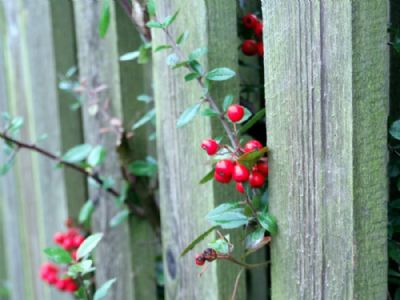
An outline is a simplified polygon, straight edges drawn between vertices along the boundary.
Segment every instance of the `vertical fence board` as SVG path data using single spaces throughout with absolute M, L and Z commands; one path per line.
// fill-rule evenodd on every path
M 49 2 L 51 9 L 52 19 L 52 31 L 54 43 L 54 48 L 56 69 L 58 78 L 63 75 L 72 67 L 77 67 L 76 46 L 72 1 L 54 1 L 50 0 Z M 57 92 L 60 115 L 59 115 L 61 130 L 61 149 L 63 153 L 74 146 L 82 143 L 83 139 L 82 123 L 80 111 L 75 111 L 71 110 L 70 105 L 72 104 L 73 96 L 65 91 L 58 89 Z M 78 215 L 80 208 L 86 199 L 86 180 L 84 176 L 74 170 L 64 169 L 66 189 L 68 202 L 68 215 L 75 217 Z
M 280 230 L 278 236 L 272 241 L 272 299 L 386 299 L 387 261 L 386 209 L 387 193 L 386 157 L 387 117 L 387 38 L 386 34 L 388 9 L 386 1 L 323 1 L 290 3 L 283 1 L 263 1 L 264 23 L 265 67 L 268 143 L 271 150 L 270 163 L 270 211 L 277 217 Z
M 100 172 L 118 179 L 121 175 L 115 150 L 116 144 L 115 136 L 104 134 L 99 135 L 100 130 L 107 124 L 102 124 L 99 115 L 91 116 L 88 109 L 95 99 L 87 93 L 101 85 L 106 85 L 107 89 L 96 96 L 102 106 L 106 100 L 110 100 L 111 113 L 118 118 L 122 118 L 120 82 L 115 17 L 115 11 L 114 2 L 110 3 L 111 14 L 110 25 L 105 39 L 100 39 L 98 31 L 102 1 L 85 1 L 75 0 L 74 4 L 75 20 L 77 33 L 79 70 L 81 80 L 86 82 L 88 88 L 84 94 L 85 104 L 83 108 L 84 134 L 86 143 L 101 144 L 107 149 L 108 154 L 105 164 L 101 167 Z M 114 199 L 95 188 L 90 188 L 90 197 L 99 199 L 93 221 L 93 231 L 102 232 L 106 235 L 96 251 L 97 270 L 96 275 L 96 280 L 99 285 L 112 278 L 117 278 L 117 282 L 110 291 L 107 298 L 117 300 L 134 299 L 133 278 L 131 263 L 128 223 L 123 224 L 115 228 L 109 228 L 108 222 L 118 211 L 114 203 Z
M 130 223 L 131 251 L 131 255 L 133 267 L 135 292 L 136 299 L 155 300 L 157 295 L 156 285 L 155 260 L 159 246 L 153 230 L 150 225 L 146 220 L 133 216 Z M 130 131 L 134 122 L 140 119 L 150 108 L 148 104 L 137 100 L 137 96 L 144 94 L 151 95 L 151 61 L 144 65 L 136 63 L 138 61 L 122 61 L 120 64 L 120 75 L 121 97 L 123 108 L 123 118 L 125 127 Z M 120 6 L 116 6 L 118 41 L 119 56 L 138 49 L 142 42 L 139 34 L 135 26 Z M 130 142 L 131 153 L 129 159 L 132 160 L 145 160 L 147 154 L 150 147 L 155 147 L 154 142 L 149 142 L 148 138 L 149 132 L 149 126 L 146 125 L 134 131 L 134 135 Z M 147 179 L 139 178 L 135 184 L 135 189 L 142 198 L 143 196 L 143 201 L 147 201 L 146 197 L 148 193 Z
M 2 180 L 2 200 L 5 222 L 5 237 L 8 267 L 10 276 L 12 299 L 47 299 L 57 297 L 63 299 L 64 297 L 54 290 L 50 290 L 39 280 L 38 273 L 40 265 L 45 259 L 42 249 L 51 244 L 53 232 L 62 226 L 61 222 L 66 216 L 66 196 L 63 173 L 55 169 L 54 163 L 35 154 L 24 151 L 17 157 L 15 169 Z M 7 25 L 2 33 L 5 81 L 6 98 L 1 99 L 1 109 L 15 115 L 23 116 L 26 123 L 21 133 L 21 138 L 28 141 L 35 142 L 41 134 L 48 133 L 49 139 L 40 142 L 41 146 L 57 152 L 60 148 L 60 128 L 58 120 L 58 109 L 55 67 L 51 29 L 51 17 L 48 2 L 24 1 L 1 1 Z
M 194 252 L 189 253 L 184 259 L 179 257 L 180 252 L 198 235 L 209 227 L 204 217 L 220 200 L 231 200 L 234 187 L 230 187 L 212 184 L 198 185 L 199 180 L 210 170 L 205 164 L 207 158 L 200 147 L 202 139 L 223 133 L 217 122 L 212 124 L 207 118 L 199 117 L 184 128 L 176 129 L 176 120 L 185 109 L 198 101 L 201 91 L 195 82 L 185 83 L 183 77 L 187 73 L 183 70 L 172 70 L 166 64 L 167 53 L 155 53 L 153 70 L 155 95 L 157 111 L 157 136 L 160 186 L 163 251 L 167 299 L 228 299 L 233 289 L 237 268 L 224 262 L 213 263 L 202 277 L 198 278 L 199 268 L 194 265 Z M 209 53 L 203 61 L 206 70 L 222 66 L 237 69 L 236 3 L 232 1 L 183 1 L 170 0 L 166 1 L 157 1 L 157 13 L 161 19 L 180 10 L 176 23 L 171 27 L 175 37 L 185 31 L 189 31 L 189 38 L 184 45 L 185 51 L 192 51 L 199 47 L 208 47 Z M 233 80 L 219 85 L 211 90 L 216 99 L 221 100 L 228 92 L 237 95 L 237 81 Z M 161 30 L 153 30 L 153 46 L 165 44 L 165 36 Z M 244 297 L 245 289 L 242 285 L 239 289 L 238 300 Z M 204 242 L 195 249 L 200 252 L 208 245 Z

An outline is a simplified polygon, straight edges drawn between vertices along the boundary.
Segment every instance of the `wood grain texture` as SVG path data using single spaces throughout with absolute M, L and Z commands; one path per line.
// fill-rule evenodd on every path
M 3 80 L 0 89 L 6 91 L 6 97 L 2 97 L 0 102 L 2 111 L 8 111 L 13 115 L 23 116 L 26 124 L 21 133 L 21 139 L 35 142 L 41 134 L 48 133 L 49 139 L 39 142 L 41 146 L 57 152 L 61 147 L 61 131 L 58 119 L 59 111 L 57 96 L 57 85 L 49 3 L 45 1 L 0 1 L 4 19 L 1 23 L 6 24 L 1 31 L 1 46 Z M 7 258 L 12 299 L 66 299 L 67 295 L 62 295 L 41 282 L 38 275 L 39 267 L 45 259 L 42 249 L 51 245 L 54 231 L 61 229 L 67 213 L 66 196 L 63 173 L 54 168 L 54 163 L 35 154 L 23 151 L 19 154 L 14 169 L 5 177 L 1 179 L 1 202 L 3 206 L 5 229 L 4 227 Z
M 132 216 L 130 223 L 131 256 L 136 299 L 156 300 L 157 296 L 155 267 L 156 257 L 160 250 L 160 243 L 156 238 L 155 234 L 149 222 L 145 219 Z M 139 64 L 135 61 L 121 61 L 119 69 L 120 71 L 120 77 L 121 99 L 123 107 L 123 115 L 124 125 L 127 130 L 131 130 L 133 124 L 143 116 L 150 108 L 148 104 L 136 100 L 138 96 L 143 94 L 152 95 L 151 87 L 152 83 L 151 72 L 151 62 L 144 65 Z M 142 41 L 135 27 L 120 6 L 116 6 L 116 13 L 118 40 L 118 49 L 119 55 L 136 50 L 140 47 Z M 148 138 L 150 126 L 146 125 L 134 131 L 134 135 L 130 142 L 130 147 L 131 151 L 129 159 L 134 160 L 145 160 L 150 148 L 155 149 L 155 142 L 150 142 Z M 148 183 L 146 178 L 138 178 L 134 188 L 142 199 L 147 200 L 146 198 L 148 191 Z
M 178 257 L 180 253 L 192 240 L 209 227 L 204 216 L 219 202 L 233 199 L 234 187 L 211 184 L 199 185 L 199 181 L 211 168 L 205 164 L 207 157 L 199 146 L 202 140 L 211 136 L 221 135 L 222 131 L 217 121 L 211 123 L 208 118 L 198 117 L 184 128 L 176 129 L 176 120 L 185 109 L 198 101 L 201 91 L 195 82 L 185 83 L 183 77 L 187 73 L 186 69 L 172 70 L 166 64 L 167 53 L 155 53 L 153 70 L 154 78 L 154 88 L 157 111 L 157 138 L 158 150 L 163 249 L 166 289 L 166 299 L 229 299 L 233 289 L 237 268 L 228 263 L 223 262 L 213 263 L 202 277 L 198 276 L 200 270 L 194 263 L 195 252 L 202 252 L 208 243 L 204 242 L 183 258 Z M 156 1 L 157 13 L 160 19 L 172 14 L 179 9 L 180 13 L 175 24 L 171 27 L 175 37 L 185 31 L 189 31 L 189 38 L 183 46 L 186 53 L 200 47 L 208 47 L 209 52 L 201 61 L 207 70 L 217 67 L 228 67 L 237 70 L 237 60 L 236 5 L 234 1 L 194 1 L 162 0 Z M 221 102 L 227 93 L 238 94 L 238 87 L 236 79 L 218 84 L 212 90 L 213 96 Z M 153 45 L 157 46 L 166 43 L 165 34 L 159 30 L 153 30 Z M 239 289 L 238 299 L 243 299 L 246 292 L 243 284 Z
M 119 58 L 118 54 L 114 2 L 110 2 L 111 12 L 110 25 L 105 39 L 100 39 L 98 32 L 98 25 L 102 1 L 92 0 L 83 1 L 75 0 L 74 4 L 80 80 L 87 82 L 87 89 L 83 95 L 85 103 L 83 107 L 83 118 L 85 142 L 92 144 L 102 144 L 107 150 L 107 158 L 104 165 L 100 169 L 100 173 L 115 177 L 117 186 L 120 178 L 120 172 L 118 160 L 115 149 L 116 145 L 115 135 L 109 134 L 99 134 L 101 128 L 108 125 L 101 119 L 101 114 L 91 115 L 88 109 L 95 99 L 90 92 L 101 85 L 106 85 L 108 89 L 96 95 L 100 105 L 104 105 L 105 101 L 110 101 L 110 114 L 119 118 L 122 118 L 122 109 L 120 85 L 120 74 L 118 62 Z M 96 274 L 96 281 L 99 285 L 112 278 L 118 278 L 108 295 L 107 299 L 119 300 L 134 299 L 134 291 L 128 223 L 123 224 L 115 228 L 109 228 L 108 222 L 118 211 L 114 203 L 114 199 L 97 188 L 92 187 L 89 191 L 90 197 L 99 201 L 93 220 L 93 232 L 103 232 L 105 236 L 96 250 L 97 269 Z
M 271 211 L 278 219 L 280 232 L 272 244 L 272 299 L 386 299 L 387 264 L 386 206 L 387 198 L 386 153 L 388 93 L 388 58 L 386 29 L 388 20 L 387 1 L 296 1 L 263 1 L 264 24 L 265 68 L 268 144 L 271 150 L 270 165 L 270 191 Z

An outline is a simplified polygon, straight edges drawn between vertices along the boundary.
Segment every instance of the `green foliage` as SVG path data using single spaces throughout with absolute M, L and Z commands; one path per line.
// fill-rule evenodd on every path
M 181 257 L 185 255 L 190 251 L 198 244 L 202 241 L 212 232 L 218 227 L 216 226 L 214 226 L 208 229 L 208 230 L 204 232 L 200 235 L 194 240 L 184 249 L 180 255 Z
M 110 10 L 110 0 L 103 0 L 98 29 L 99 35 L 102 38 L 104 38 L 108 30 L 110 22 L 111 11 Z
M 85 257 L 91 254 L 91 253 L 96 247 L 103 237 L 103 234 L 101 233 L 95 233 L 97 234 L 93 234 L 86 238 L 77 251 L 77 258 L 80 259 Z
M 264 239 L 265 229 L 263 228 L 259 228 L 251 232 L 246 236 L 245 241 L 245 245 L 246 249 L 253 249 L 257 247 L 262 241 Z
M 209 222 L 213 225 L 218 225 L 224 229 L 231 229 L 240 227 L 247 224 L 249 220 L 247 216 L 244 214 L 244 210 L 241 206 L 239 202 L 232 202 L 228 203 L 224 203 L 215 208 L 208 213 L 206 217 Z
M 223 110 L 226 111 L 227 111 L 228 107 L 231 105 L 232 105 L 234 98 L 232 95 L 227 95 L 224 99 L 223 106 Z
M 120 56 L 120 61 L 129 61 L 137 59 L 140 55 L 140 51 L 138 50 L 136 51 L 128 52 Z
M 199 184 L 203 184 L 207 182 L 208 182 L 214 178 L 214 174 L 215 170 L 213 169 L 205 175 L 200 181 Z
M 106 157 L 106 151 L 103 146 L 99 145 L 98 145 L 94 147 L 90 153 L 87 158 L 87 162 L 89 166 L 94 167 L 101 165 L 104 161 Z
M 262 212 L 258 214 L 258 219 L 262 227 L 269 232 L 270 232 L 271 235 L 276 235 L 278 231 L 277 221 L 276 220 L 273 216 L 266 212 Z
M 151 121 L 154 121 L 156 116 L 156 113 L 155 108 L 153 108 L 151 109 L 137 121 L 133 124 L 132 129 L 135 130 L 141 127 Z
M 69 252 L 60 247 L 52 247 L 44 249 L 44 253 L 54 262 L 58 264 L 69 264 L 73 262 L 73 260 Z
M 135 161 L 129 165 L 128 169 L 133 175 L 140 176 L 146 176 L 151 177 L 155 175 L 157 171 L 157 163 L 152 157 L 148 156 L 146 159 L 146 161 L 140 160 Z
M 229 255 L 230 250 L 228 242 L 224 239 L 218 239 L 208 244 L 209 247 L 213 249 L 218 253 L 227 255 L 228 253 Z
M 216 81 L 224 81 L 233 78 L 236 74 L 234 71 L 228 68 L 217 68 L 212 70 L 205 75 L 205 77 L 207 80 Z
M 241 135 L 245 133 L 246 132 L 259 121 L 265 116 L 265 108 L 263 108 L 254 115 L 249 121 L 240 128 L 239 133 Z
M 177 127 L 179 128 L 184 126 L 194 119 L 194 118 L 198 113 L 200 109 L 201 105 L 201 103 L 197 103 L 192 106 L 186 109 L 177 120 Z
M 98 300 L 102 299 L 107 296 L 108 291 L 109 291 L 112 286 L 116 281 L 115 277 L 114 279 L 111 279 L 106 282 L 95 292 L 93 300 Z
M 394 138 L 398 140 L 400 140 L 400 120 L 396 120 L 398 121 L 393 122 L 389 130 L 390 135 Z
M 123 223 L 128 220 L 130 213 L 131 212 L 127 209 L 124 209 L 116 214 L 110 221 L 110 227 L 115 227 Z
M 70 163 L 76 163 L 80 162 L 84 160 L 88 157 L 91 152 L 93 148 L 92 145 L 86 144 L 83 144 L 75 146 L 69 150 L 62 156 L 62 160 L 63 160 Z
M 89 200 L 85 202 L 85 203 L 82 207 L 79 214 L 79 218 L 78 219 L 80 224 L 83 224 L 89 221 L 93 213 L 95 208 L 93 202 L 90 200 Z
M 192 61 L 198 60 L 198 59 L 206 54 L 207 54 L 208 50 L 206 47 L 201 47 L 196 49 L 189 54 L 189 60 Z

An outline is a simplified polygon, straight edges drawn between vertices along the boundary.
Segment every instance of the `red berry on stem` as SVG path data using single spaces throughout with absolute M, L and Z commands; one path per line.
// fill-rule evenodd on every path
M 208 155 L 212 155 L 216 154 L 219 148 L 219 146 L 217 142 L 213 139 L 207 139 L 202 142 L 201 147 L 206 151 Z
M 62 278 L 58 278 L 56 283 L 55 284 L 56 287 L 60 290 L 64 291 L 66 287 L 66 283 L 68 282 L 64 281 L 66 280 Z
M 242 45 L 241 47 L 243 54 L 247 55 L 248 56 L 252 56 L 257 54 L 258 52 L 257 42 L 253 40 L 245 40 Z
M 244 187 L 242 183 L 243 182 L 237 182 L 236 184 L 236 188 L 240 193 L 244 193 L 245 192 Z
M 263 26 L 262 22 L 260 22 L 258 21 L 254 28 L 254 32 L 257 38 L 261 39 L 262 38 L 263 30 Z
M 248 180 L 249 176 L 249 172 L 247 168 L 245 166 L 238 163 L 238 164 L 235 165 L 234 168 L 233 172 L 232 177 L 236 182 L 243 182 Z
M 254 29 L 258 22 L 259 22 L 257 17 L 253 14 L 249 14 L 251 13 L 247 14 L 242 18 L 243 24 L 246 28 L 250 29 Z
M 262 144 L 259 141 L 255 140 L 249 140 L 245 145 L 243 150 L 245 151 L 243 152 L 251 152 L 255 150 L 259 150 L 263 148 Z
M 229 119 L 233 122 L 236 122 L 240 121 L 243 117 L 245 113 L 244 107 L 240 105 L 236 104 L 229 106 L 227 110 L 227 115 Z
M 264 57 L 264 47 L 262 42 L 258 42 L 260 43 L 257 43 L 257 54 L 262 57 L 263 55 Z
M 56 244 L 62 245 L 63 241 L 64 241 L 65 235 L 63 233 L 59 232 L 58 232 L 54 234 L 53 239 Z
M 227 176 L 219 175 L 216 171 L 214 174 L 214 179 L 219 182 L 222 183 L 229 183 L 231 179 L 231 175 Z
M 83 242 L 86 239 L 83 236 L 79 235 L 77 237 L 76 235 L 73 239 L 73 244 L 74 248 L 79 248 L 79 247 Z
M 255 172 L 260 172 L 263 176 L 267 177 L 268 175 L 268 163 L 265 161 L 259 161 L 253 166 L 252 171 Z
M 75 247 L 74 246 L 73 238 L 67 237 L 69 238 L 65 238 L 63 242 L 62 247 L 66 250 L 71 250 Z
M 203 266 L 205 263 L 205 259 L 203 255 L 204 254 L 197 254 L 195 258 L 195 264 L 199 266 Z
M 249 183 L 251 187 L 258 188 L 262 187 L 264 185 L 265 181 L 265 177 L 259 172 L 252 172 L 250 175 L 249 179 Z
M 234 163 L 231 160 L 227 159 L 223 159 L 225 160 L 221 160 L 216 164 L 215 171 L 217 174 L 223 177 L 231 177 L 233 172 Z

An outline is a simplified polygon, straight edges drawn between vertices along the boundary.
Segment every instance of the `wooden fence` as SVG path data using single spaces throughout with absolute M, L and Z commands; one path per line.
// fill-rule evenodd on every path
M 162 254 L 164 261 L 165 299 L 230 299 L 237 268 L 225 262 L 214 263 L 203 277 L 199 277 L 192 256 L 178 257 L 183 248 L 207 227 L 203 215 L 230 195 L 217 184 L 196 185 L 206 171 L 198 142 L 221 130 L 216 122 L 200 117 L 190 126 L 180 129 L 175 126 L 176 119 L 201 91 L 193 84 L 184 84 L 182 71 L 172 70 L 165 64 L 165 53 L 152 53 L 151 66 L 119 61 L 120 55 L 139 48 L 141 39 L 131 21 L 116 2 L 111 1 L 110 27 L 105 38 L 99 38 L 98 29 L 102 0 L 0 0 L 0 110 L 24 117 L 25 123 L 20 138 L 35 143 L 43 133 L 49 138 L 37 142 L 43 147 L 59 154 L 79 143 L 99 143 L 98 132 L 104 124 L 90 116 L 94 90 L 102 86 L 107 88 L 96 96 L 97 101 L 110 103 L 110 112 L 128 128 L 150 108 L 135 98 L 141 94 L 153 94 L 156 106 L 157 143 L 148 140 L 149 126 L 136 131 L 131 146 L 133 153 L 130 159 L 143 159 L 150 153 L 158 156 L 162 241 L 158 240 L 149 223 L 135 217 L 116 228 L 109 228 L 108 221 L 118 212 L 111 198 L 95 189 L 79 174 L 55 167 L 54 163 L 39 155 L 25 151 L 18 156 L 14 167 L 0 182 L 0 283 L 7 282 L 11 294 L 0 299 L 24 300 L 69 299 L 66 295 L 49 288 L 39 280 L 38 271 L 41 263 L 47 259 L 41 250 L 51 245 L 53 232 L 64 229 L 62 221 L 69 216 L 77 218 L 81 206 L 88 200 L 102 199 L 93 216 L 93 231 L 106 233 L 96 253 L 96 281 L 100 284 L 113 277 L 118 279 L 107 299 L 114 300 L 158 300 L 155 257 Z M 247 282 L 243 276 L 237 299 L 327 299 L 387 299 L 387 216 L 386 143 L 388 99 L 388 56 L 387 43 L 388 3 L 377 0 L 335 1 L 296 1 L 263 0 L 265 58 L 265 85 L 270 171 L 270 208 L 279 221 L 279 234 L 272 244 L 272 295 L 268 295 L 267 273 L 262 271 L 249 273 Z M 207 68 L 223 66 L 237 69 L 237 1 L 219 0 L 157 0 L 157 12 L 161 18 L 180 10 L 180 15 L 173 27 L 176 35 L 186 30 L 191 33 L 183 49 L 190 50 L 204 45 L 209 51 L 202 61 Z M 72 66 L 78 67 L 80 80 L 86 85 L 81 94 L 82 109 L 74 111 L 69 109 L 74 97 L 57 87 L 61 76 Z M 102 169 L 103 173 L 120 177 L 114 141 L 101 138 L 110 155 Z M 216 99 L 223 99 L 227 92 L 238 91 L 238 81 L 232 80 L 210 91 Z M 165 36 L 154 30 L 153 45 L 165 44 Z

